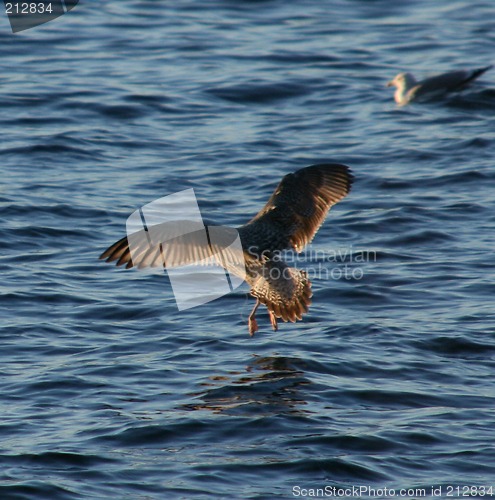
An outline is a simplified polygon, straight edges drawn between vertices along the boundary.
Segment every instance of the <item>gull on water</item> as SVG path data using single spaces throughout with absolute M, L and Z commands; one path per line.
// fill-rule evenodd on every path
M 406 72 L 400 73 L 392 80 L 387 83 L 387 87 L 395 86 L 396 90 L 394 96 L 395 102 L 401 106 L 405 105 L 416 99 L 433 97 L 437 95 L 463 90 L 467 85 L 475 80 L 488 70 L 492 68 L 492 65 L 472 70 L 461 70 L 453 71 L 441 74 L 419 81 L 417 81 L 411 73 Z
M 251 337 L 259 329 L 254 315 L 261 304 L 266 305 L 273 330 L 278 330 L 277 319 L 294 322 L 302 319 L 302 315 L 308 312 L 312 297 L 311 284 L 305 271 L 292 267 L 281 258 L 281 251 L 292 249 L 299 253 L 309 244 L 324 221 L 331 207 L 345 197 L 350 191 L 353 178 L 349 167 L 339 164 L 315 164 L 284 176 L 266 204 L 254 218 L 236 229 L 242 246 L 242 276 L 250 287 L 250 293 L 257 301 L 247 321 Z M 170 246 L 165 243 L 143 245 L 138 251 L 131 252 L 128 238 L 124 237 L 109 247 L 99 258 L 109 262 L 116 261 L 117 267 L 126 263 L 126 268 L 160 265 L 167 268 L 180 266 L 191 262 L 192 255 L 196 261 L 214 257 L 218 252 L 211 248 L 211 242 L 201 247 L 196 239 Z M 235 266 L 229 267 L 223 258 L 216 263 L 236 274 Z

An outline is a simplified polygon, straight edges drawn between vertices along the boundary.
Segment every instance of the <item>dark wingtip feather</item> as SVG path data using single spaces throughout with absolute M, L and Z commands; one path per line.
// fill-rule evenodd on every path
M 129 246 L 127 236 L 119 240 L 106 249 L 99 257 L 99 260 L 103 260 L 108 263 L 115 261 L 117 261 L 116 265 L 119 266 L 125 263 L 127 263 L 129 267 L 128 268 L 133 266 L 130 254 Z
M 491 65 L 484 67 L 473 70 L 472 71 L 470 75 L 463 84 L 463 85 L 473 81 L 480 77 L 482 75 L 493 67 L 494 66 Z

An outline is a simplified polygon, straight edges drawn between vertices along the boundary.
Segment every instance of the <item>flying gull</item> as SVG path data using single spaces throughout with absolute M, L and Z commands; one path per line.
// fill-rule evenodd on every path
M 339 164 L 316 164 L 284 176 L 267 203 L 255 217 L 245 224 L 235 229 L 227 227 L 238 234 L 242 247 L 243 278 L 250 285 L 250 293 L 257 301 L 248 319 L 248 327 L 251 337 L 259 329 L 254 315 L 261 304 L 266 305 L 273 330 L 278 330 L 277 319 L 294 322 L 302 319 L 302 315 L 307 313 L 312 297 L 311 284 L 305 271 L 289 266 L 281 257 L 281 251 L 292 249 L 299 253 L 309 244 L 324 221 L 330 208 L 349 193 L 353 179 L 349 167 Z M 154 246 L 146 245 L 132 253 L 127 236 L 108 247 L 99 258 L 109 262 L 116 261 L 117 267 L 126 264 L 126 268 L 152 266 L 158 264 L 170 268 L 213 257 L 219 249 L 212 249 L 211 242 L 202 246 L 198 244 L 198 240 L 181 240 L 178 244 L 170 245 L 163 243 Z M 217 262 L 230 271 L 240 275 L 239 270 L 225 262 L 224 258 Z
M 397 87 L 394 96 L 395 102 L 401 106 L 408 104 L 414 100 L 422 98 L 428 98 L 447 93 L 463 90 L 467 85 L 475 80 L 493 66 L 484 67 L 472 70 L 461 70 L 448 72 L 418 81 L 414 77 L 411 73 L 404 72 L 396 75 L 394 79 L 387 83 L 388 87 L 393 86 Z

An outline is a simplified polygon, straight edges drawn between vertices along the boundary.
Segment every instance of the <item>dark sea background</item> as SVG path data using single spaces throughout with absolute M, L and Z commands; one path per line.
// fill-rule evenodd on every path
M 3 11 L 0 16 L 1 193 L 0 499 L 133 499 L 274 499 L 311 498 L 311 489 L 360 487 L 404 489 L 440 488 L 444 499 L 452 486 L 495 487 L 495 237 L 495 68 L 462 94 L 398 109 L 386 82 L 405 69 L 421 77 L 456 68 L 474 68 L 495 63 L 495 5 L 493 1 L 382 0 L 165 2 L 118 0 L 105 2 L 83 1 L 71 12 L 47 24 L 13 35 Z M 258 312 L 259 333 L 250 339 L 246 319 L 254 303 L 246 286 L 203 306 L 178 312 L 168 277 L 108 266 L 97 259 L 104 249 L 125 234 L 126 219 L 134 210 L 160 197 L 193 187 L 204 217 L 218 224 L 241 225 L 259 210 L 284 174 L 323 160 L 346 163 L 357 177 L 351 194 L 331 211 L 312 248 L 328 254 L 341 251 L 342 259 L 319 259 L 323 272 L 334 274 L 313 279 L 313 305 L 303 321 L 271 330 L 266 309 Z M 369 492 L 360 498 L 393 498 Z M 412 490 L 401 498 L 425 498 Z

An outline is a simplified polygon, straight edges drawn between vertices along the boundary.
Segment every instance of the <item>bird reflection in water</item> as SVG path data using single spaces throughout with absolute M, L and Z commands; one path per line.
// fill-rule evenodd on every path
M 311 412 L 300 407 L 308 404 L 303 396 L 304 392 L 300 388 L 311 383 L 297 366 L 301 361 L 297 358 L 274 356 L 262 357 L 256 355 L 246 368 L 246 372 L 231 372 L 227 375 L 210 376 L 208 382 L 203 383 L 209 389 L 192 395 L 201 401 L 181 406 L 185 410 L 209 410 L 219 414 L 227 412 L 232 415 L 261 416 L 272 414 L 306 414 Z

